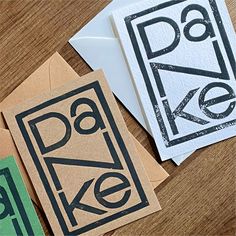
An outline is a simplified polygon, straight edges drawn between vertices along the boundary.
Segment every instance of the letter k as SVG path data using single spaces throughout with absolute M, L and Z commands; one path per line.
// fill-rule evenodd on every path
M 173 112 L 172 112 L 167 99 L 163 101 L 163 103 L 166 113 L 172 131 L 174 135 L 180 134 L 179 133 L 179 132 L 175 121 L 177 117 L 180 117 L 195 123 L 202 125 L 208 124 L 209 122 L 193 115 L 183 111 L 184 109 L 199 89 L 198 87 L 197 89 L 191 90 L 177 107 Z

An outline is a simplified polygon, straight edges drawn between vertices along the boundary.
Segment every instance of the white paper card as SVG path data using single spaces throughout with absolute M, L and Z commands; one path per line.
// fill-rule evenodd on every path
M 115 28 L 120 38 L 139 95 L 162 160 L 166 160 L 185 153 L 220 141 L 236 135 L 236 100 L 235 96 L 236 84 L 236 75 L 235 48 L 236 42 L 235 33 L 224 1 L 207 0 L 157 1 L 152 0 L 133 5 L 114 12 L 113 17 Z
M 139 2 L 144 0 L 114 0 L 109 4 L 96 16 L 77 33 L 68 41 L 72 46 L 88 64 L 94 71 L 102 68 L 112 91 L 123 104 L 142 126 L 152 135 L 150 128 L 147 126 L 136 92 L 132 79 L 130 75 L 129 69 L 121 48 L 118 37 L 114 35 L 110 19 L 112 12 L 122 7 Z M 192 152 L 172 158 L 177 165 L 180 165 L 186 158 L 192 154 Z

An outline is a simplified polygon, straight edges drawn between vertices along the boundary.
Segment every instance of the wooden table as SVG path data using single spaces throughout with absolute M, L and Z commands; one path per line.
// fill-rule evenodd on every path
M 106 235 L 165 235 L 169 236 L 176 235 L 236 235 L 236 141 L 236 137 L 229 140 L 197 151 L 178 168 L 170 161 L 161 164 L 169 173 L 170 177 L 162 184 L 155 191 L 162 206 L 163 210 L 157 213 L 121 228 Z M 67 42 L 74 34 L 108 4 L 109 0 L 42 0 L 38 1 L 20 0 L 0 0 L 0 100 L 5 97 L 57 50 L 66 60 L 81 76 L 91 71 L 86 64 Z M 152 139 L 137 123 L 129 114 L 124 107 L 119 105 L 129 129 L 157 160 L 161 163 Z M 236 27 L 236 0 L 226 0 L 233 22 Z M 42 223 L 47 234 L 51 234 L 51 230 L 43 213 L 38 212 Z

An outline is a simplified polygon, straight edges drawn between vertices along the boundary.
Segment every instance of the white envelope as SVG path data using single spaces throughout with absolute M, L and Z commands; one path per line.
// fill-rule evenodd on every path
M 135 90 L 129 70 L 118 39 L 113 32 L 110 16 L 113 11 L 127 5 L 141 1 L 142 0 L 113 0 L 110 4 L 93 19 L 83 28 L 68 41 L 90 66 L 94 70 L 102 68 L 106 75 L 109 85 L 116 96 L 146 130 L 152 135 L 146 121 Z M 193 153 L 188 153 L 172 159 L 179 166 L 186 158 Z

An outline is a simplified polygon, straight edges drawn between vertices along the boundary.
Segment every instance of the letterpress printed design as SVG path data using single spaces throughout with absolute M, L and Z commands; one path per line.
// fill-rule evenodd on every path
M 13 157 L 9 157 L 0 161 L 0 235 L 14 235 L 43 236 L 44 234 L 41 226 L 31 201 L 25 187 L 21 177 L 17 166 Z
M 160 154 L 163 160 L 209 145 L 236 135 L 236 103 L 235 99 L 236 79 L 235 47 L 236 43 L 234 30 L 227 11 L 224 1 L 206 0 L 188 0 L 156 1 L 152 0 L 140 3 L 114 12 L 113 17 L 115 28 L 118 33 L 140 97 Z
M 74 235 L 99 235 L 161 209 L 141 164 L 136 151 L 113 96 L 104 80 L 102 72 L 96 72 L 75 81 L 64 87 L 42 97 L 36 98 L 4 113 L 6 119 L 33 183 L 42 205 L 55 234 Z

